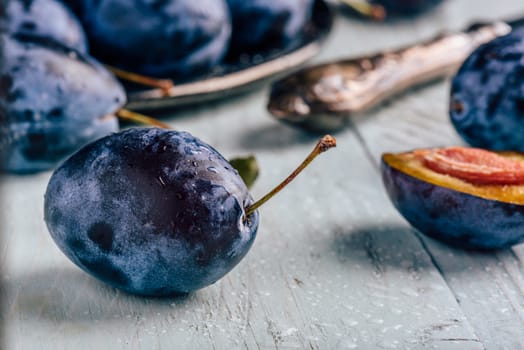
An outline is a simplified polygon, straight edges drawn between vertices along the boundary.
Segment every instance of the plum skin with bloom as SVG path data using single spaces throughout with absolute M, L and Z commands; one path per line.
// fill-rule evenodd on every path
M 247 189 L 239 175 L 215 149 L 187 133 L 149 128 L 137 128 L 127 130 L 95 141 L 72 156 L 57 169 L 50 180 L 45 197 L 45 220 L 52 237 L 60 248 L 75 264 L 108 284 L 134 294 L 150 296 L 166 296 L 193 291 L 213 283 L 230 271 L 245 255 L 255 239 L 259 218 L 257 210 L 247 218 L 244 210 L 252 201 Z
M 232 24 L 233 29 L 231 39 L 230 55 L 235 56 L 245 53 L 256 53 L 262 50 L 266 50 L 286 48 L 304 32 L 307 23 L 310 19 L 312 15 L 314 0 L 281 0 L 277 1 L 267 0 L 253 0 L 249 1 L 241 0 L 226 0 L 231 12 Z
M 14 34 L 19 33 L 47 38 L 56 42 L 85 54 L 88 50 L 87 38 L 79 21 L 69 8 L 59 0 L 8 0 L 5 6 L 5 13 L 2 17 L 0 8 L 0 31 L 3 31 Z
M 123 87 L 102 65 L 91 58 L 48 38 L 18 33 L 12 35 L 0 34 L 0 45 L 4 50 L 0 52 L 0 100 L 0 171 L 16 173 L 31 173 L 50 169 L 67 156 L 89 142 L 117 130 L 119 125 L 116 117 L 112 116 L 127 101 Z
M 493 150 L 505 150 L 524 151 L 524 99 L 523 95 L 524 87 L 524 29 L 514 29 L 510 34 L 495 39 L 477 48 L 464 62 L 452 81 L 450 96 L 450 104 L 449 113 L 452 124 L 457 132 L 466 142 L 475 147 Z
M 129 71 L 160 78 L 192 79 L 196 75 L 207 74 L 214 66 L 220 62 L 226 53 L 231 35 L 231 26 L 228 9 L 225 0 L 200 0 L 196 1 L 180 0 L 153 1 L 139 0 L 66 0 L 65 2 L 75 11 L 83 25 L 90 43 L 91 53 L 103 62 Z

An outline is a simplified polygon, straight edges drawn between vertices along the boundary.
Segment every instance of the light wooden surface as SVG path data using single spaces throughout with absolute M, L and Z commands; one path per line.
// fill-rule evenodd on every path
M 256 241 L 248 255 L 232 272 L 215 284 L 185 297 L 161 299 L 138 298 L 112 289 L 85 274 L 66 259 L 51 240 L 43 221 L 43 195 L 50 173 L 27 176 L 2 176 L 0 183 L 0 273 L 1 281 L 0 349 L 388 349 L 524 349 L 524 245 L 491 254 L 474 253 L 453 249 L 421 235 L 409 226 L 391 205 L 384 191 L 378 170 L 381 152 L 462 143 L 450 125 L 447 114 L 449 81 L 442 81 L 410 92 L 354 120 L 350 126 L 337 134 L 338 148 L 322 156 L 284 192 L 261 209 L 261 223 Z M 213 145 L 227 157 L 255 153 L 263 171 L 251 194 L 257 198 L 279 181 L 307 154 L 317 138 L 276 122 L 265 111 L 267 94 L 265 90 L 181 112 L 164 119 L 174 127 L 191 132 Z M 500 18 L 524 14 L 524 3 L 520 0 L 449 0 L 436 11 L 417 20 L 380 25 L 341 17 L 317 62 L 338 57 L 352 56 L 407 44 L 430 37 L 441 31 L 457 29 L 478 18 Z

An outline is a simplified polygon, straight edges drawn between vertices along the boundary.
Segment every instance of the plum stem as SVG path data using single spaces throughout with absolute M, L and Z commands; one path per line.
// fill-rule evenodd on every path
M 169 95 L 169 91 L 174 85 L 173 81 L 169 79 L 160 79 L 146 76 L 132 72 L 127 71 L 116 67 L 105 64 L 106 68 L 119 78 L 125 80 L 149 87 L 157 88 L 161 89 L 166 96 Z
M 155 126 L 164 129 L 172 129 L 169 125 L 162 122 L 154 118 L 135 112 L 125 109 L 120 109 L 116 114 L 118 118 L 123 120 L 135 122 L 147 125 Z
M 336 140 L 333 136 L 329 135 L 324 135 L 319 141 L 311 152 L 301 164 L 283 181 L 272 190 L 260 199 L 245 209 L 245 218 L 249 217 L 255 211 L 285 187 L 301 173 L 317 156 L 331 148 L 336 147 Z
M 344 4 L 363 16 L 371 18 L 371 19 L 380 21 L 384 20 L 386 16 L 386 12 L 383 6 L 379 5 L 371 4 L 365 0 L 339 0 Z

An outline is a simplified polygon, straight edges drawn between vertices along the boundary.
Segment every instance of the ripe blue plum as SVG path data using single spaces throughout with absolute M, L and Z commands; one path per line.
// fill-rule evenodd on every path
M 234 56 L 243 53 L 256 53 L 264 50 L 287 47 L 302 34 L 305 29 L 306 24 L 311 17 L 314 0 L 282 0 L 278 1 L 266 0 L 254 0 L 250 1 L 240 0 L 227 0 L 231 13 L 233 28 L 231 40 L 231 51 Z
M 118 129 L 118 121 L 112 114 L 122 107 L 126 100 L 124 89 L 105 68 L 94 60 L 47 38 L 17 34 L 13 36 L 4 33 L 0 38 L 1 55 L 0 76 L 0 170 L 17 173 L 27 173 L 50 169 L 66 156 L 69 155 L 88 142 Z
M 497 150 L 515 150 L 524 151 L 524 125 L 523 121 L 524 111 L 524 30 L 515 30 L 505 36 L 497 38 L 477 48 L 466 60 L 452 81 L 450 104 L 450 116 L 453 126 L 466 142 L 476 147 Z
M 169 77 L 183 79 L 208 71 L 222 59 L 226 52 L 231 34 L 231 27 L 228 10 L 224 0 L 175 0 L 157 1 L 135 0 L 103 0 L 97 1 L 81 0 L 79 1 L 68 1 L 76 10 L 83 24 L 90 42 L 92 54 L 104 62 L 122 69 L 160 78 Z
M 83 53 L 87 53 L 88 47 L 86 36 L 79 21 L 69 8 L 62 3 L 56 0 L 7 0 L 5 10 L 5 15 L 0 16 L 0 29 L 10 33 L 24 33 L 48 38 L 56 41 L 68 47 L 73 48 Z
M 82 124 L 64 123 L 14 123 L 7 126 L 0 124 L 0 144 L 3 148 L 0 154 L 2 163 L 0 167 L 0 171 L 22 174 L 44 171 L 52 168 L 62 160 L 83 145 L 93 140 L 118 130 L 118 122 L 114 117 L 105 119 L 96 119 L 89 123 Z
M 97 140 L 76 153 L 56 169 L 50 180 L 45 196 L 45 220 L 52 237 L 64 253 L 80 268 L 111 285 L 131 293 L 150 296 L 166 296 L 193 291 L 213 283 L 233 268 L 249 250 L 255 238 L 259 222 L 258 210 L 246 216 L 245 208 L 251 204 L 252 200 L 244 183 L 232 166 L 212 147 L 187 133 L 153 128 L 133 128 Z

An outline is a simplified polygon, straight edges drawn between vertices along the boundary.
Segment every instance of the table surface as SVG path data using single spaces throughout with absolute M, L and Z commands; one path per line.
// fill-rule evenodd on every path
M 157 299 L 135 297 L 106 286 L 83 272 L 66 259 L 52 241 L 43 221 L 43 195 L 51 172 L 28 176 L 2 176 L 0 184 L 0 273 L 1 283 L 0 348 L 5 349 L 293 349 L 524 349 L 524 245 L 488 254 L 454 249 L 419 234 L 396 212 L 385 194 L 378 168 L 381 152 L 463 143 L 449 123 L 447 112 L 449 84 L 447 79 L 411 91 L 355 119 L 348 127 L 337 134 L 338 147 L 322 156 L 286 190 L 260 210 L 261 222 L 256 241 L 245 259 L 231 272 L 215 284 L 184 297 Z M 315 144 L 316 137 L 277 122 L 265 110 L 268 86 L 256 92 L 170 114 L 164 120 L 177 129 L 189 131 L 213 145 L 227 157 L 255 153 L 261 168 L 261 175 L 251 192 L 256 199 L 290 172 Z M 477 18 L 494 19 L 524 13 L 523 0 L 447 0 L 442 7 L 415 20 L 381 24 L 340 17 L 316 62 L 373 52 L 421 41 L 445 30 L 457 30 Z

